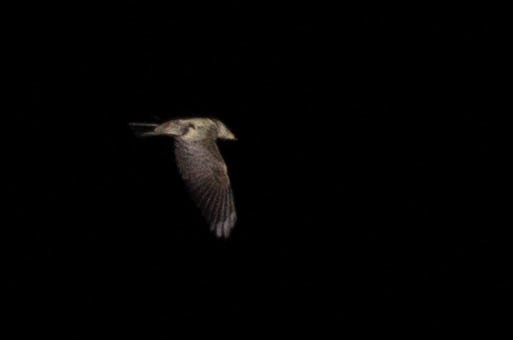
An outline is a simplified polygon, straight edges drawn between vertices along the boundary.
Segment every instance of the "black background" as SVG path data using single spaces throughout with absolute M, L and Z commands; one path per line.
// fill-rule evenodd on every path
M 507 161 L 500 151 L 507 144 L 500 115 L 508 112 L 492 106 L 505 91 L 491 77 L 503 75 L 500 62 L 506 59 L 504 42 L 494 31 L 501 22 L 479 9 L 335 8 L 307 5 L 249 5 L 240 2 L 169 4 L 129 1 L 103 5 L 23 5 L 7 9 L 4 70 L 7 82 L 4 134 L 5 211 L 1 237 L 4 307 L 19 337 L 28 332 L 84 339 L 100 335 L 171 339 L 179 333 L 235 334 L 240 338 L 260 338 L 276 326 L 285 334 L 331 332 L 338 335 L 393 334 L 444 334 L 448 331 L 493 331 L 511 322 L 508 301 L 511 296 L 511 250 L 507 231 L 511 226 L 510 200 L 505 200 L 506 184 L 502 179 Z M 211 235 L 179 180 L 172 153 L 171 139 L 136 140 L 127 122 L 160 122 L 177 116 L 214 115 L 226 123 L 240 140 L 219 143 L 231 175 L 240 220 L 229 240 L 221 242 Z

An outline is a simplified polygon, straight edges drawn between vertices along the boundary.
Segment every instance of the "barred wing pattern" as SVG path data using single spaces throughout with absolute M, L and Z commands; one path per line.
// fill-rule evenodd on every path
M 204 217 L 210 225 L 211 230 L 215 233 L 217 237 L 228 237 L 237 219 L 234 201 L 226 165 L 220 153 L 215 140 L 187 141 L 180 139 L 175 139 L 175 155 L 178 168 L 182 178 L 186 184 L 193 199 Z

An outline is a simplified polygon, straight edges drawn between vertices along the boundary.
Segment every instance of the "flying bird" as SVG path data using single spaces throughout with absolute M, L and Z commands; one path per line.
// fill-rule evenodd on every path
M 178 170 L 195 203 L 217 237 L 222 238 L 227 238 L 236 222 L 237 218 L 233 195 L 226 165 L 216 143 L 216 139 L 237 140 L 234 135 L 219 119 L 201 118 L 191 118 L 187 119 L 178 119 L 170 120 L 161 124 L 137 123 L 129 123 L 137 137 L 160 136 L 168 136 L 174 138 L 174 149 Z

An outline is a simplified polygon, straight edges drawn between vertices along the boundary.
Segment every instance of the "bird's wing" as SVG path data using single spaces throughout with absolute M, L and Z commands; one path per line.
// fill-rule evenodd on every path
M 207 139 L 200 141 L 184 141 L 179 139 L 175 139 L 175 154 L 179 171 L 189 190 L 193 199 L 210 225 L 212 231 L 214 231 L 218 237 L 228 237 L 235 223 L 237 218 L 232 191 L 226 165 L 214 140 Z

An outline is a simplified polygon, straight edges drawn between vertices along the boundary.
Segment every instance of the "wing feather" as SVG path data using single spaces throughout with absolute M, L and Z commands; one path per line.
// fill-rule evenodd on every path
M 230 230 L 229 225 L 230 205 L 230 193 L 231 192 L 227 191 L 225 192 L 224 205 L 222 217 L 222 224 L 223 232 L 228 235 L 229 235 Z
M 223 234 L 225 233 L 224 226 L 226 209 L 227 201 L 227 192 L 226 190 L 221 193 L 220 208 L 218 209 L 218 213 L 216 217 L 216 233 L 219 234 Z
M 236 221 L 236 214 L 232 191 L 226 165 L 214 140 L 186 141 L 179 139 L 175 139 L 175 154 L 179 171 L 193 199 L 204 217 L 208 222 L 212 231 L 219 237 L 228 237 Z

